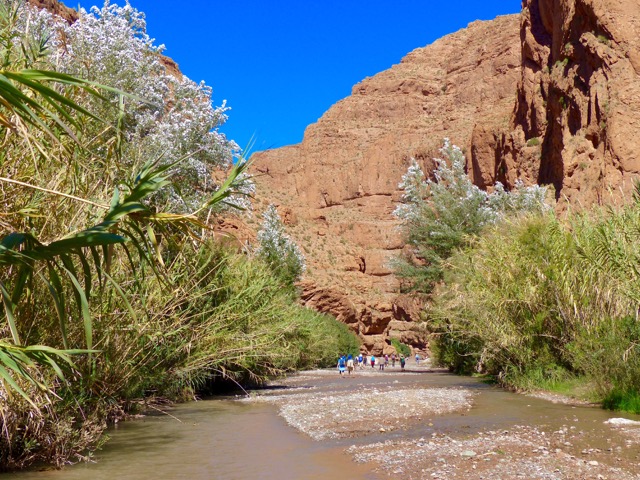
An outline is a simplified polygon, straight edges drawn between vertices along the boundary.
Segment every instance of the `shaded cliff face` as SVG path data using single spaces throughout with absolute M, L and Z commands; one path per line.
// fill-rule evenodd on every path
M 519 176 L 529 183 L 553 184 L 561 207 L 568 203 L 586 206 L 595 203 L 610 203 L 628 198 L 634 179 L 640 171 L 640 157 L 637 132 L 640 121 L 640 4 L 635 0 L 526 0 L 521 18 L 522 66 L 511 128 L 505 131 L 480 124 L 474 132 L 475 148 L 471 169 L 474 180 L 478 185 L 490 185 L 497 179 L 511 186 Z
M 351 96 L 337 103 L 315 124 L 308 127 L 301 144 L 254 154 L 254 172 L 264 203 L 275 202 L 293 237 L 304 251 L 310 266 L 303 287 L 303 297 L 309 306 L 334 314 L 361 335 L 368 350 L 376 354 L 391 351 L 388 340 L 393 336 L 417 348 L 424 348 L 426 339 L 413 323 L 419 317 L 419 301 L 399 295 L 399 281 L 392 275 L 391 260 L 400 253 L 404 243 L 392 213 L 400 197 L 397 185 L 414 156 L 428 172 L 434 168 L 432 162 L 446 136 L 469 152 L 475 124 L 481 123 L 490 131 L 509 128 L 520 74 L 519 16 L 504 16 L 488 22 L 474 22 L 467 28 L 410 53 L 397 65 L 354 86 Z

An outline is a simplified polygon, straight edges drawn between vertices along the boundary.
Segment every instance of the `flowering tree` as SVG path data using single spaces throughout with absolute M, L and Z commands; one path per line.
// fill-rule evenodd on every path
M 444 262 L 458 248 L 466 244 L 469 238 L 480 233 L 485 226 L 495 223 L 508 214 L 524 212 L 541 212 L 548 208 L 544 202 L 547 188 L 538 186 L 525 187 L 522 181 L 516 182 L 516 187 L 509 193 L 499 181 L 493 193 L 483 191 L 472 183 L 465 171 L 465 158 L 460 148 L 450 143 L 446 138 L 441 152 L 443 158 L 435 159 L 436 167 L 433 180 L 424 180 L 425 176 L 415 160 L 413 160 L 398 187 L 403 190 L 402 202 L 393 213 L 402 220 L 407 233 L 409 244 L 413 246 L 414 257 L 420 259 L 418 263 L 405 260 L 396 265 L 398 274 L 408 279 L 414 288 L 424 291 L 430 291 L 434 283 L 442 278 Z
M 255 252 L 257 257 L 264 259 L 270 266 L 276 274 L 280 276 L 289 284 L 293 284 L 302 274 L 306 270 L 305 260 L 303 255 L 298 247 L 285 232 L 284 227 L 276 208 L 272 203 L 266 210 L 263 215 L 263 221 L 260 229 L 257 235 L 259 245 Z
M 50 68 L 127 92 L 131 96 L 122 98 L 114 94 L 110 105 L 95 99 L 83 99 L 87 108 L 101 118 L 106 119 L 118 133 L 119 141 L 114 145 L 102 142 L 96 145 L 97 153 L 103 156 L 106 150 L 117 148 L 118 162 L 107 169 L 106 175 L 112 175 L 115 182 L 120 181 L 123 173 L 139 167 L 151 159 L 161 159 L 161 164 L 177 163 L 169 171 L 175 182 L 154 196 L 154 201 L 173 211 L 184 212 L 196 210 L 205 198 L 220 187 L 212 180 L 212 173 L 217 169 L 230 167 L 234 156 L 240 152 L 237 144 L 229 140 L 218 129 L 226 122 L 228 109 L 224 100 L 219 107 L 212 104 L 212 88 L 203 82 L 197 83 L 182 74 L 168 72 L 162 61 L 163 45 L 155 45 L 155 41 L 147 34 L 144 14 L 127 3 L 121 7 L 106 0 L 102 8 L 93 7 L 88 11 L 80 8 L 78 20 L 70 25 L 47 12 L 26 6 L 16 29 L 18 33 L 36 33 L 47 38 L 48 55 L 45 60 Z M 96 129 L 86 134 L 97 137 L 103 135 L 104 126 L 96 124 L 87 127 Z M 235 199 L 243 208 L 250 207 L 244 191 Z M 244 179 L 245 190 L 252 191 L 249 179 Z

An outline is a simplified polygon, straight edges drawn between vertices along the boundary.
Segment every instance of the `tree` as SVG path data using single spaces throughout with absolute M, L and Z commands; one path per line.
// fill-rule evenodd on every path
M 284 226 L 274 204 L 270 204 L 263 215 L 263 221 L 260 229 L 257 235 L 259 245 L 255 252 L 257 257 L 261 258 L 268 263 L 276 275 L 280 276 L 286 283 L 291 285 L 300 278 L 306 267 L 304 257 L 298 247 L 285 232 Z
M 412 257 L 401 259 L 396 263 L 397 274 L 408 281 L 411 288 L 427 293 L 431 291 L 435 283 L 442 279 L 444 263 L 456 249 L 463 247 L 475 236 L 479 235 L 485 226 L 495 223 L 506 215 L 523 212 L 542 211 L 547 208 L 544 202 L 546 188 L 537 186 L 525 187 L 521 181 L 517 181 L 515 190 L 508 193 L 498 181 L 493 194 L 483 191 L 473 184 L 465 172 L 465 158 L 460 148 L 445 140 L 441 151 L 443 158 L 435 159 L 436 167 L 432 179 L 424 180 L 425 176 L 414 159 L 398 187 L 404 191 L 401 203 L 393 213 L 403 221 L 408 243 L 413 247 Z

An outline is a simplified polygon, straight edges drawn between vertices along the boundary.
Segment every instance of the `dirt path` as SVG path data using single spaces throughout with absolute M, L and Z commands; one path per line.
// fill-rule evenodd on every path
M 274 383 L 243 401 L 274 403 L 287 423 L 315 440 L 341 445 L 354 461 L 371 465 L 382 478 L 415 479 L 640 479 L 640 422 L 638 417 L 628 416 L 626 420 L 610 420 L 621 416 L 590 407 L 565 405 L 558 402 L 512 394 L 467 378 L 454 376 L 412 365 L 410 371 L 402 372 L 397 369 L 357 371 L 353 377 L 340 377 L 334 369 L 305 372 Z

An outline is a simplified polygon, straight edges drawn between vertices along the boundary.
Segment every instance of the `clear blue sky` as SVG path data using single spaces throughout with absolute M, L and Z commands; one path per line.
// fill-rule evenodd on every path
M 335 102 L 349 95 L 353 85 L 390 67 L 415 48 L 425 46 L 444 35 L 456 31 L 477 19 L 492 19 L 499 15 L 520 12 L 521 0 L 261 0 L 130 0 L 131 5 L 146 13 L 149 34 L 167 47 L 166 54 L 174 59 L 185 74 L 195 81 L 203 80 L 214 88 L 214 103 L 219 105 L 224 98 L 230 107 L 229 120 L 222 131 L 244 148 L 251 137 L 255 137 L 254 151 L 301 142 L 306 125 L 314 122 Z M 86 8 L 103 0 L 82 1 L 81 5 Z M 124 4 L 124 0 L 112 0 L 112 3 Z

